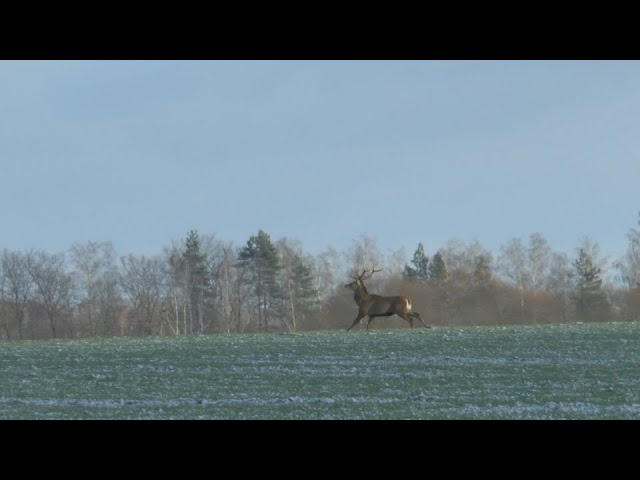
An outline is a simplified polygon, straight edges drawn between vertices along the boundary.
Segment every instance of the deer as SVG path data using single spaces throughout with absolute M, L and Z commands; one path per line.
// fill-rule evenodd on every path
M 412 302 L 407 296 L 384 296 L 368 293 L 363 281 L 368 279 L 376 273 L 382 271 L 382 269 L 375 270 L 375 266 L 368 275 L 366 269 L 359 275 L 353 276 L 354 281 L 344 286 L 354 291 L 354 299 L 360 309 L 357 316 L 347 331 L 349 331 L 364 318 L 368 316 L 366 330 L 369 330 L 369 325 L 374 317 L 379 317 L 390 316 L 395 314 L 399 316 L 410 324 L 413 329 L 413 319 L 417 317 L 425 328 L 431 328 L 423 320 L 419 313 L 412 310 Z

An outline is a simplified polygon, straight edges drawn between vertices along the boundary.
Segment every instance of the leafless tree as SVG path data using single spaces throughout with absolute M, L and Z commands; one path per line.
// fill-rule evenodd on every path
M 467 244 L 462 240 L 454 238 L 447 241 L 445 247 L 441 250 L 446 262 L 447 268 L 450 273 L 456 271 L 463 271 L 470 275 L 475 271 L 477 259 L 482 256 L 490 265 L 493 261 L 493 256 L 481 243 L 477 238 Z
M 81 297 L 79 305 L 79 312 L 82 319 L 86 319 L 92 336 L 98 333 L 108 334 L 116 332 L 116 324 L 120 301 L 117 286 L 117 279 L 116 255 L 115 250 L 111 242 L 89 242 L 83 244 L 77 243 L 70 248 L 70 255 L 75 269 L 73 273 Z
M 232 242 L 227 242 L 216 239 L 212 236 L 202 236 L 202 249 L 208 260 L 208 269 L 211 281 L 209 295 L 214 307 L 213 311 L 217 322 L 217 330 L 229 333 L 233 331 L 240 332 L 245 328 L 247 322 L 243 322 L 243 311 L 245 296 L 245 286 L 241 267 L 237 264 L 238 250 L 234 247 Z
M 630 289 L 635 288 L 640 288 L 640 230 L 631 228 L 627 235 L 629 242 L 626 252 L 622 258 L 616 263 L 616 267 L 620 273 L 623 281 Z M 638 223 L 640 224 L 640 219 Z
M 235 266 L 237 257 L 237 253 L 231 243 L 219 242 L 214 249 L 209 250 L 208 257 L 211 263 L 211 270 L 213 293 L 217 307 L 216 311 L 220 319 L 220 324 L 223 331 L 230 333 L 233 331 L 241 331 L 240 318 L 241 299 L 235 295 L 236 287 L 238 280 L 238 273 Z
M 295 331 L 307 321 L 308 317 L 315 308 L 315 301 L 318 296 L 314 286 L 314 280 L 316 276 L 313 271 L 313 260 L 309 257 L 304 255 L 301 243 L 284 237 L 276 242 L 275 246 L 277 251 L 281 268 L 279 275 L 279 280 L 283 294 L 283 308 L 282 315 L 286 320 L 286 325 L 289 330 Z
M 274 245 L 277 251 L 279 263 L 281 267 L 278 280 L 281 285 L 283 295 L 282 300 L 282 307 L 279 315 L 288 331 L 295 331 L 297 327 L 296 299 L 294 297 L 294 290 L 295 290 L 293 269 L 296 256 L 300 255 L 302 251 L 301 246 L 299 242 L 294 242 L 285 237 L 278 240 Z
M 527 252 L 521 240 L 515 237 L 505 245 L 501 247 L 498 259 L 498 267 L 505 277 L 512 281 L 518 289 L 520 297 L 520 311 L 521 321 L 524 321 L 525 315 L 525 304 L 524 293 L 530 277 L 527 270 Z
M 446 265 L 448 273 L 448 281 L 446 286 L 447 310 L 452 321 L 466 323 L 466 317 L 476 316 L 477 304 L 483 304 L 483 309 L 488 311 L 492 309 L 496 310 L 493 315 L 497 314 L 496 300 L 493 285 L 481 285 L 492 279 L 493 255 L 476 239 L 467 244 L 459 239 L 450 239 L 440 251 Z M 486 291 L 489 286 L 491 295 L 487 295 Z
M 345 258 L 349 271 L 350 276 L 374 265 L 379 266 L 384 265 L 384 259 L 375 238 L 365 234 L 361 234 L 357 239 L 353 240 L 351 247 L 346 253 Z
M 531 313 L 533 322 L 537 321 L 538 310 L 537 301 L 539 291 L 544 289 L 550 270 L 552 251 L 543 235 L 539 233 L 535 233 L 529 236 L 529 243 L 526 247 L 520 238 L 515 238 L 501 247 L 498 259 L 498 267 L 504 278 L 510 281 L 515 285 L 519 292 L 521 321 L 524 321 L 526 312 Z
M 23 338 L 23 332 L 27 311 L 27 304 L 30 298 L 33 287 L 33 282 L 29 270 L 32 256 L 32 252 L 26 252 L 10 251 L 4 249 L 0 261 L 0 270 L 2 274 L 0 278 L 0 287 L 4 295 L 11 305 L 13 316 L 18 325 L 19 340 Z M 7 340 L 11 338 L 9 319 L 7 314 L 5 321 L 5 328 Z
M 159 322 L 157 315 L 157 308 L 160 302 L 162 293 L 164 271 L 162 258 L 158 256 L 150 257 L 130 255 L 121 258 L 122 270 L 120 276 L 120 283 L 124 292 L 129 299 L 133 307 L 137 321 L 136 333 L 153 334 L 159 334 Z
M 326 306 L 329 300 L 336 292 L 337 287 L 340 283 L 340 279 L 347 274 L 343 271 L 344 265 L 340 258 L 340 254 L 332 247 L 328 247 L 325 251 L 316 256 L 314 260 L 314 287 L 317 293 L 316 301 L 319 306 Z M 341 289 L 339 293 L 343 293 Z
M 70 336 L 74 335 L 73 329 L 70 318 L 72 300 L 74 295 L 72 277 L 65 271 L 65 253 L 52 254 L 42 251 L 37 251 L 32 254 L 29 270 L 32 280 L 35 285 L 36 296 L 44 307 L 50 326 L 52 335 L 55 339 L 59 333 L 58 322 L 62 319 L 66 320 Z
M 547 277 L 551 260 L 552 251 L 547 241 L 541 233 L 537 232 L 530 235 L 527 254 L 529 279 L 531 284 L 530 287 L 535 292 L 543 287 Z
M 384 267 L 388 277 L 396 277 L 401 276 L 407 263 L 407 253 L 405 247 L 400 247 L 395 250 L 390 251 L 386 257 L 385 267 Z
M 561 321 L 566 321 L 569 319 L 571 304 L 571 296 L 573 289 L 573 283 L 571 279 L 572 269 L 569 257 L 564 253 L 553 252 L 551 256 L 549 267 L 549 272 L 545 284 L 545 290 L 553 294 L 556 300 L 556 305 L 554 309 L 557 313 L 557 318 Z
M 384 274 L 370 280 L 370 287 L 376 290 L 380 290 L 384 288 L 384 283 L 387 279 L 387 273 L 384 269 L 385 265 L 385 259 L 383 254 L 378 246 L 378 241 L 373 237 L 362 233 L 357 239 L 354 239 L 351 246 L 344 255 L 344 263 L 347 268 L 345 273 L 350 277 L 364 270 L 373 266 L 383 268 Z
M 189 304 L 187 282 L 187 275 L 185 265 L 183 245 L 173 242 L 170 246 L 164 248 L 163 257 L 163 264 L 165 268 L 165 278 L 167 290 L 167 299 L 169 307 L 163 307 L 164 320 L 174 335 L 187 334 L 188 302 Z

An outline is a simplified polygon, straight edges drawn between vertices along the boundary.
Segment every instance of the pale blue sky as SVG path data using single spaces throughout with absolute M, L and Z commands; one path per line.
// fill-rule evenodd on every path
M 275 239 L 284 236 L 299 240 L 308 253 L 318 253 L 328 246 L 345 249 L 363 232 L 376 238 L 383 250 L 404 246 L 409 256 L 421 240 L 429 254 L 454 237 L 470 241 L 477 237 L 492 252 L 512 238 L 542 232 L 554 249 L 571 253 L 586 234 L 598 242 L 604 255 L 620 255 L 626 247 L 626 232 L 636 224 L 640 201 L 640 62 L 524 61 L 234 61 L 0 61 L 0 248 L 41 248 L 52 252 L 65 250 L 75 242 L 111 240 L 120 254 L 137 253 L 152 254 L 193 228 L 240 245 L 262 228 Z

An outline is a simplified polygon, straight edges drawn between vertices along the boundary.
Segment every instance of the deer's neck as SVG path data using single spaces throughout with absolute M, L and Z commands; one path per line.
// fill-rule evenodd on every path
M 365 286 L 363 285 L 361 286 L 355 290 L 354 294 L 354 298 L 355 302 L 359 305 L 366 300 L 370 296 Z

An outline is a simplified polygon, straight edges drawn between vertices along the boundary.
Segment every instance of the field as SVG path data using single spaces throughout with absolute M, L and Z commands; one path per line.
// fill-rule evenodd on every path
M 181 337 L 121 338 L 0 343 L 0 419 L 640 419 L 640 323 L 611 323 L 532 326 L 480 327 L 354 331 L 309 332 Z

